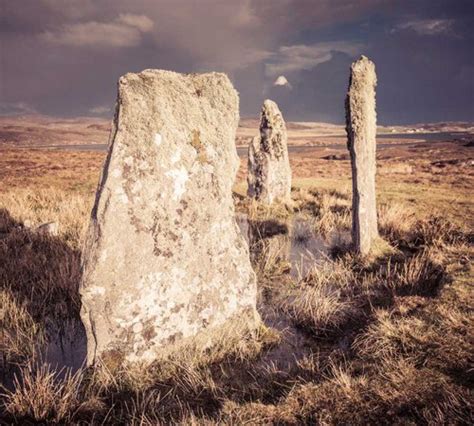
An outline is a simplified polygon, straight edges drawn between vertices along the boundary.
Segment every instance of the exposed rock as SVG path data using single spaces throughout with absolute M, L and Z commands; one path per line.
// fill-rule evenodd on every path
M 53 236 L 58 236 L 59 234 L 59 224 L 56 222 L 50 222 L 39 225 L 35 228 L 37 232 Z
M 30 219 L 25 219 L 21 225 L 17 226 L 18 229 L 22 229 L 27 230 L 31 232 L 36 232 L 40 234 L 55 236 L 59 236 L 59 223 L 55 222 L 47 222 L 36 226 L 35 227 Z
M 360 254 L 367 254 L 370 250 L 373 242 L 378 237 L 376 203 L 375 183 L 376 165 L 376 121 L 375 98 L 376 75 L 374 64 L 367 57 L 363 56 L 352 64 L 348 93 L 346 100 L 346 130 L 348 138 L 348 147 L 351 158 L 353 194 L 352 209 L 352 236 L 354 247 Z
M 287 144 L 287 133 L 285 123 L 281 113 L 276 103 L 270 100 L 265 100 L 261 111 L 260 132 L 260 136 L 253 138 L 249 146 L 248 155 L 248 196 L 267 204 L 271 204 L 274 200 L 289 201 L 291 197 L 291 170 L 289 162 Z
M 147 70 L 137 74 L 128 74 L 119 79 L 117 106 L 109 144 L 109 150 L 100 181 L 83 254 L 83 277 L 80 290 L 82 302 L 81 316 L 87 332 L 89 365 L 99 358 L 130 362 L 139 361 L 150 362 L 163 352 L 195 340 L 211 345 L 214 330 L 230 323 L 236 318 L 246 318 L 250 327 L 256 327 L 259 319 L 256 309 L 256 279 L 250 264 L 248 247 L 236 224 L 232 199 L 232 187 L 239 163 L 234 143 L 239 118 L 237 93 L 225 74 L 183 75 L 167 71 Z
M 332 154 L 322 157 L 322 159 L 327 160 L 333 160 L 340 161 L 344 161 L 349 159 L 349 156 L 346 154 Z

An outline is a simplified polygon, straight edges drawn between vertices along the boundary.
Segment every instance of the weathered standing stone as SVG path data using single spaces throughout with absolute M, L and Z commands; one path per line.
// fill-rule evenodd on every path
M 116 112 L 110 138 L 108 155 L 102 173 L 83 254 L 83 277 L 80 290 L 82 302 L 81 316 L 87 332 L 88 364 L 112 356 L 114 360 L 150 362 L 172 345 L 176 348 L 195 337 L 212 344 L 212 331 L 237 318 L 246 318 L 251 328 L 257 326 L 255 275 L 250 265 L 248 247 L 236 224 L 232 196 L 232 187 L 239 163 L 234 142 L 239 118 L 237 93 L 225 74 L 183 75 L 168 71 L 146 70 L 138 74 L 128 74 L 119 79 Z
M 351 158 L 353 193 L 352 210 L 352 237 L 355 250 L 362 254 L 366 254 L 370 251 L 372 243 L 378 237 L 376 203 L 375 181 L 376 167 L 376 121 L 375 98 L 376 76 L 374 64 L 367 57 L 363 56 L 352 64 L 349 86 L 346 102 L 346 130 L 348 138 L 348 147 Z
M 291 170 L 289 162 L 287 144 L 287 134 L 285 122 L 279 109 L 276 103 L 270 100 L 265 100 L 261 111 L 260 136 L 253 138 L 249 145 L 248 156 L 248 196 L 267 204 L 271 204 L 274 200 L 287 201 L 291 199 Z

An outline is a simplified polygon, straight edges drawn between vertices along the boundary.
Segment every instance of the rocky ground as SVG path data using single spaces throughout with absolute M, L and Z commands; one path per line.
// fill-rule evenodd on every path
M 18 137 L 18 122 L 2 122 L 0 158 L 0 338 L 2 390 L 2 422 L 26 424 L 37 422 L 138 424 L 176 423 L 195 424 L 289 424 L 308 423 L 331 424 L 470 424 L 473 417 L 472 369 L 469 363 L 473 350 L 473 273 L 472 269 L 474 216 L 474 156 L 472 139 L 466 137 L 438 142 L 417 142 L 407 145 L 390 144 L 378 150 L 378 209 L 381 234 L 392 249 L 363 260 L 347 251 L 347 235 L 350 225 L 350 166 L 344 138 L 335 127 L 329 135 L 306 124 L 289 125 L 290 144 L 313 142 L 326 147 L 289 152 L 293 176 L 292 205 L 267 209 L 249 202 L 245 196 L 246 158 L 243 154 L 234 194 L 236 208 L 247 235 L 259 284 L 259 309 L 266 325 L 243 341 L 234 341 L 231 330 L 224 332 L 220 343 L 212 352 L 181 356 L 155 367 L 132 372 L 113 365 L 94 371 L 79 368 L 80 364 L 47 355 L 59 328 L 78 328 L 79 299 L 77 292 L 81 246 L 105 151 L 40 149 L 39 145 L 107 143 L 107 123 L 83 120 L 34 123 L 26 119 Z M 240 144 L 257 129 L 257 122 L 245 122 L 239 130 Z M 57 236 L 37 231 L 37 226 L 47 222 L 59 223 Z M 72 335 L 66 332 L 60 346 L 64 352 Z M 74 369 L 69 373 L 55 365 L 59 362 Z

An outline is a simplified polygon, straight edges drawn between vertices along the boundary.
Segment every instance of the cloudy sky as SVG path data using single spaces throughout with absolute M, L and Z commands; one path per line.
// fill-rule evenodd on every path
M 378 120 L 384 124 L 405 124 L 421 122 L 474 120 L 474 0 L 1 0 L 0 114 L 35 113 L 63 116 L 93 115 L 110 117 L 115 98 L 116 82 L 121 74 L 151 68 L 159 68 L 185 72 L 223 71 L 227 73 L 240 93 L 242 117 L 256 116 L 264 98 L 273 98 L 280 104 L 284 114 L 291 119 L 336 122 L 343 121 L 343 105 L 350 63 L 363 53 L 376 62 L 378 77 Z

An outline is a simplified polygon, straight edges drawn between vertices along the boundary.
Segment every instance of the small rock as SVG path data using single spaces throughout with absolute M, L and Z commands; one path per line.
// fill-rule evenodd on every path
M 349 158 L 350 157 L 346 154 L 332 154 L 322 157 L 322 159 L 327 160 L 337 160 L 335 161 L 348 160 Z
M 53 236 L 58 236 L 59 234 L 59 224 L 56 222 L 47 222 L 36 227 L 36 230 L 38 233 L 45 234 Z

